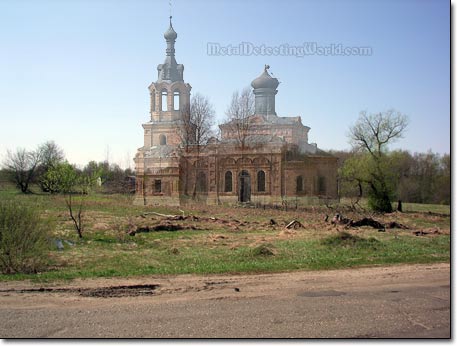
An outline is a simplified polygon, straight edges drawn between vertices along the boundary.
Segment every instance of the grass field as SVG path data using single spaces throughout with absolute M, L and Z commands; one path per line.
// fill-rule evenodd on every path
M 45 280 L 158 274 L 267 272 L 294 270 L 311 270 L 406 263 L 448 262 L 450 258 L 450 206 L 404 204 L 405 213 L 394 213 L 386 215 L 371 215 L 367 212 L 361 213 L 344 212 L 346 217 L 356 220 L 368 215 L 383 223 L 393 221 L 406 225 L 410 229 L 387 229 L 385 233 L 369 227 L 345 229 L 325 221 L 325 214 L 332 215 L 333 211 L 325 207 L 311 207 L 306 210 L 288 211 L 234 207 L 213 207 L 207 206 L 183 208 L 184 216 L 195 215 L 185 220 L 167 220 L 150 212 L 183 215 L 179 208 L 157 208 L 132 206 L 132 196 L 95 194 L 87 197 L 85 204 L 85 231 L 83 239 L 78 239 L 67 211 L 63 197 L 37 194 L 24 195 L 11 188 L 3 188 L 0 192 L 0 198 L 16 200 L 40 209 L 43 217 L 52 220 L 54 227 L 50 235 L 49 270 L 36 274 L 0 275 L 0 280 L 15 280 L 22 279 Z M 184 230 L 170 231 L 154 231 L 129 235 L 125 232 L 133 227 L 151 228 L 161 224 L 182 226 Z M 287 231 L 284 226 L 295 218 L 306 227 Z M 64 249 L 59 252 L 53 242 L 56 238 L 63 240 Z M 416 237 L 412 232 L 422 230 L 431 234 Z M 276 220 L 277 225 L 271 225 L 270 219 Z

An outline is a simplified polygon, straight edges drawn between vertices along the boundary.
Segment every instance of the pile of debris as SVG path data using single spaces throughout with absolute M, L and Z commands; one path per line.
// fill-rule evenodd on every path
M 396 228 L 403 229 L 409 229 L 409 227 L 405 225 L 399 223 L 395 221 L 393 221 L 386 223 L 381 223 L 371 218 L 365 217 L 357 221 L 347 218 L 343 217 L 339 212 L 331 219 L 331 224 L 338 225 L 342 225 L 346 228 L 368 226 L 379 230 L 380 231 L 384 231 L 387 229 L 392 229 Z M 329 219 L 327 215 L 325 220 Z

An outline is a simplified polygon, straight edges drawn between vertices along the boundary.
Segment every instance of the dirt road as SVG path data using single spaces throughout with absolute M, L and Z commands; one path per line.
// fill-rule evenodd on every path
M 0 283 L 0 338 L 26 337 L 55 338 L 79 337 L 218 338 L 322 338 L 393 337 L 450 338 L 450 264 L 429 264 L 326 271 L 232 276 L 227 275 L 147 277 L 123 279 L 76 280 L 66 284 L 47 286 L 22 282 Z

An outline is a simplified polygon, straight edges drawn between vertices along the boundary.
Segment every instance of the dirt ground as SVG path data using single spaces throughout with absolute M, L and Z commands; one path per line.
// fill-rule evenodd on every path
M 450 264 L 406 265 L 311 272 L 303 271 L 256 275 L 214 275 L 204 276 L 190 275 L 76 280 L 50 284 L 33 283 L 28 281 L 0 283 L 0 338 L 47 337 L 53 338 L 78 337 L 220 338 L 285 337 L 313 338 L 332 337 L 345 338 L 366 337 L 419 337 L 450 338 Z

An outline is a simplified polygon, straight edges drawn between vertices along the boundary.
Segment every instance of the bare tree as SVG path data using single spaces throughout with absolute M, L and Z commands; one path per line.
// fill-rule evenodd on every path
M 208 98 L 198 93 L 193 96 L 191 100 L 190 115 L 190 122 L 195 125 L 195 136 L 194 141 L 197 146 L 205 145 L 210 137 L 214 136 L 213 126 L 214 122 L 215 112 L 213 107 Z
M 366 111 L 361 112 L 358 121 L 350 130 L 350 138 L 353 145 L 369 152 L 374 159 L 377 159 L 381 157 L 389 144 L 402 137 L 404 132 L 407 127 L 408 121 L 406 116 L 394 110 L 389 110 L 384 113 L 370 114 L 369 116 Z
M 39 146 L 39 150 L 41 153 L 41 164 L 47 167 L 63 162 L 65 160 L 65 156 L 63 150 L 53 141 L 48 141 Z
M 27 193 L 30 192 L 30 185 L 33 181 L 36 176 L 37 168 L 41 161 L 41 152 L 39 149 L 34 151 L 28 151 L 22 148 L 18 148 L 15 152 L 7 151 L 7 156 L 4 164 L 9 173 L 12 180 L 23 193 Z
M 195 144 L 198 163 L 200 159 L 200 155 L 201 149 L 214 134 L 213 128 L 215 113 L 214 109 L 208 98 L 198 93 L 193 96 L 191 100 L 191 105 L 190 109 L 191 113 L 191 121 L 195 126 L 195 136 L 194 140 Z M 198 180 L 202 177 L 199 173 L 200 166 L 196 163 L 195 168 L 195 174 L 193 194 L 193 199 L 196 199 L 197 193 L 197 187 L 203 183 Z
M 386 155 L 388 144 L 393 142 L 402 137 L 408 123 L 406 116 L 394 110 L 389 110 L 383 113 L 371 114 L 362 111 L 358 120 L 354 126 L 350 129 L 349 137 L 354 147 L 369 153 L 372 160 L 368 168 L 370 178 L 368 182 L 370 187 L 369 202 L 372 208 L 377 211 L 388 212 L 392 212 L 391 199 L 393 193 L 393 189 L 390 185 L 390 181 L 389 176 L 391 172 L 387 168 L 387 164 Z
M 198 161 L 200 154 L 202 148 L 211 137 L 215 135 L 213 128 L 215 113 L 213 105 L 210 102 L 208 98 L 198 93 L 197 93 L 192 97 L 190 106 L 187 111 L 183 112 L 181 138 L 186 153 L 194 152 Z M 185 165 L 184 180 L 184 193 L 187 194 L 189 173 L 188 161 L 185 157 L 184 167 Z M 197 191 L 197 179 L 194 179 L 193 194 L 193 198 L 195 199 Z M 198 168 L 200 167 L 194 166 L 194 174 L 197 178 Z
M 254 113 L 254 95 L 249 87 L 245 87 L 239 94 L 239 91 L 235 91 L 232 96 L 231 102 L 226 112 L 226 115 L 229 121 L 228 121 L 227 125 L 231 132 L 235 134 L 238 141 L 243 150 L 246 144 L 246 139 L 252 124 L 251 117 Z

